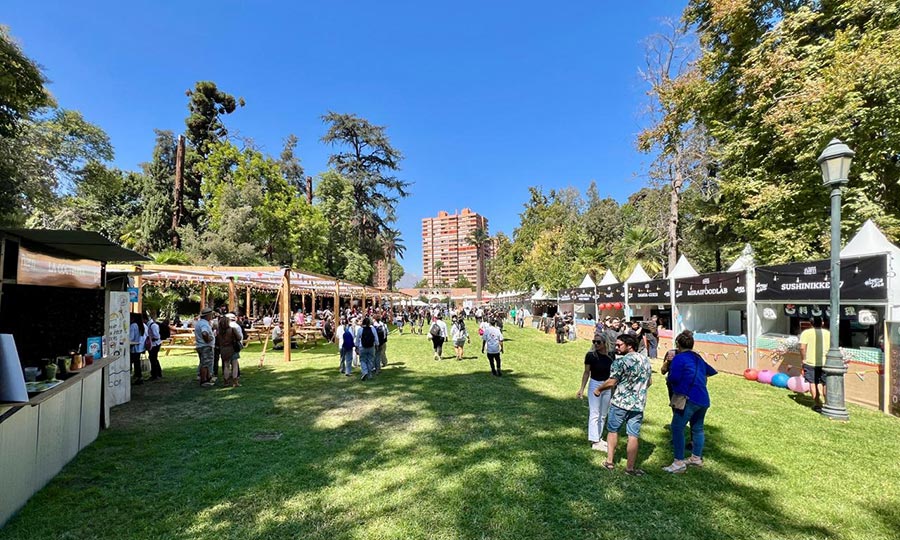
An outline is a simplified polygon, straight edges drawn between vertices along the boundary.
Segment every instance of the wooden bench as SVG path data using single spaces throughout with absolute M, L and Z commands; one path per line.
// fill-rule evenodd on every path
M 162 344 L 160 350 L 165 352 L 164 356 L 168 356 L 172 350 L 188 350 L 195 351 L 196 347 L 193 345 L 171 344 Z

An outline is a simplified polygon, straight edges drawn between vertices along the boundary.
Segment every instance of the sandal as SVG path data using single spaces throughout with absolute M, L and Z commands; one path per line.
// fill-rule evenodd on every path
M 703 467 L 704 463 L 702 458 L 694 459 L 693 455 L 692 457 L 686 460 L 685 463 L 690 466 Z
M 673 462 L 671 465 L 662 468 L 662 470 L 669 473 L 678 474 L 682 474 L 686 472 L 687 468 L 687 462 L 683 462 L 679 464 Z
M 605 469 L 609 471 L 613 471 L 615 469 L 615 465 L 612 463 L 608 462 L 604 462 L 603 466 L 604 466 Z
M 630 476 L 643 476 L 647 474 L 641 469 L 637 469 L 627 470 L 626 468 L 625 473 Z

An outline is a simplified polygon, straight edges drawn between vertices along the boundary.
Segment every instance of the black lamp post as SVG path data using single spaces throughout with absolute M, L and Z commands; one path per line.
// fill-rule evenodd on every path
M 841 199 L 841 187 L 848 182 L 848 175 L 854 152 L 838 139 L 832 139 L 817 160 L 822 170 L 823 184 L 831 187 L 831 230 L 830 315 L 830 348 L 826 355 L 824 368 L 826 387 L 825 403 L 821 414 L 836 420 L 849 420 L 849 415 L 845 406 L 844 383 L 844 375 L 847 371 L 839 346 L 840 299 Z

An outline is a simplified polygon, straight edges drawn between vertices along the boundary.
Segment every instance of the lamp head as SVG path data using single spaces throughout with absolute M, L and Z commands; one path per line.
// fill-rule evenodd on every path
M 836 138 L 831 140 L 817 160 L 822 170 L 823 184 L 827 186 L 842 185 L 847 183 L 850 166 L 855 153 L 845 144 Z

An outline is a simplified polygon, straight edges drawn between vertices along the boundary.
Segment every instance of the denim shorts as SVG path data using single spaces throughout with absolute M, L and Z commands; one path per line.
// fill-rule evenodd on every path
M 624 422 L 626 429 L 627 436 L 639 437 L 641 427 L 643 419 L 643 411 L 637 411 L 627 410 L 611 405 L 608 413 L 607 428 L 607 432 L 619 432 Z

